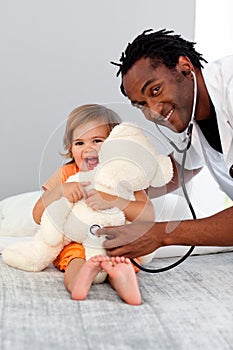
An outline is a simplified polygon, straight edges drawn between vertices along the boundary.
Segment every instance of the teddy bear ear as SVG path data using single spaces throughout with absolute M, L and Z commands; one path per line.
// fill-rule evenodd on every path
M 153 187 L 159 187 L 163 186 L 169 182 L 170 182 L 173 176 L 173 166 L 170 157 L 163 155 L 159 155 L 156 157 L 157 165 L 156 170 L 152 179 L 151 178 L 150 185 Z
M 100 151 L 99 156 L 100 163 L 103 165 L 115 159 L 121 160 L 125 160 L 125 166 L 124 164 L 123 169 L 126 173 L 130 163 L 134 170 L 131 169 L 133 175 L 137 173 L 143 174 L 149 184 L 154 187 L 159 187 L 164 185 L 170 181 L 173 175 L 172 163 L 169 157 L 159 154 L 155 146 L 151 140 L 139 126 L 135 124 L 127 122 L 124 122 L 113 129 L 109 136 L 103 144 Z M 118 175 L 115 167 L 114 178 Z M 126 164 L 128 159 L 128 165 Z

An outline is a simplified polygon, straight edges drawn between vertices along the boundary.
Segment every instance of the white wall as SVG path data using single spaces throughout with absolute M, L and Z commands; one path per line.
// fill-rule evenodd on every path
M 92 102 L 104 103 L 114 106 L 123 113 L 125 119 L 132 117 L 137 118 L 146 123 L 142 116 L 135 109 L 128 107 L 128 103 L 119 91 L 119 79 L 115 78 L 116 68 L 110 64 L 111 59 L 117 61 L 128 42 L 145 29 L 160 29 L 166 27 L 174 30 L 190 40 L 194 39 L 195 0 L 178 0 L 174 1 L 166 0 L 117 0 L 82 1 L 78 0 L 10 0 L 0 2 L 0 28 L 1 36 L 0 55 L 1 59 L 0 70 L 0 94 L 1 98 L 0 111 L 0 150 L 1 160 L 0 185 L 0 199 L 12 194 L 39 189 L 42 182 L 61 164 L 62 160 L 58 153 L 62 148 L 62 138 L 65 120 L 72 109 L 81 104 Z
M 196 47 L 203 55 L 208 61 L 212 61 L 222 57 L 233 53 L 233 1 L 231 0 L 211 1 L 213 0 L 196 0 L 196 10 L 195 33 L 195 40 L 197 43 Z

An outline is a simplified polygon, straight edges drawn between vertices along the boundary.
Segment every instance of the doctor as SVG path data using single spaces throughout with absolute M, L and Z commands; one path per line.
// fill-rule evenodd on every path
M 141 109 L 145 117 L 152 122 L 166 127 L 177 133 L 185 132 L 190 124 L 193 108 L 193 133 L 191 146 L 187 152 L 187 161 L 185 165 L 185 180 L 187 181 L 200 170 L 205 163 L 220 187 L 229 197 L 233 200 L 233 55 L 210 64 L 195 50 L 194 43 L 188 41 L 170 31 L 162 30 L 155 32 L 149 30 L 144 32 L 128 45 L 120 60 L 118 74 L 122 77 L 121 91 L 131 102 L 133 106 Z M 105 245 L 110 256 L 121 255 L 132 258 L 150 253 L 160 247 L 171 245 L 206 246 L 233 246 L 233 206 L 209 217 L 195 220 L 185 220 L 175 224 L 173 232 L 167 232 L 167 222 L 138 222 L 114 228 L 104 228 L 97 231 L 99 235 L 104 234 L 107 238 Z M 179 173 L 178 169 L 181 162 L 181 154 L 175 151 L 172 156 L 174 167 L 174 178 L 166 188 L 150 189 L 149 193 L 152 198 L 175 189 L 180 185 Z

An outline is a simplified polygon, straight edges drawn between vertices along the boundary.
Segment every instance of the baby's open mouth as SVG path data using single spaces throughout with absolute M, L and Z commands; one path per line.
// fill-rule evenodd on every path
M 84 159 L 84 160 L 86 164 L 88 169 L 90 170 L 94 169 L 97 165 L 99 161 L 98 158 L 99 157 L 88 157 Z

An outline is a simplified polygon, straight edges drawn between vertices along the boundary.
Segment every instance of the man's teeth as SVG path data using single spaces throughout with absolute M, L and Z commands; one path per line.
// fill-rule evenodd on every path
M 174 111 L 174 109 L 171 109 L 170 111 L 164 119 L 166 120 L 164 121 L 168 121 Z

